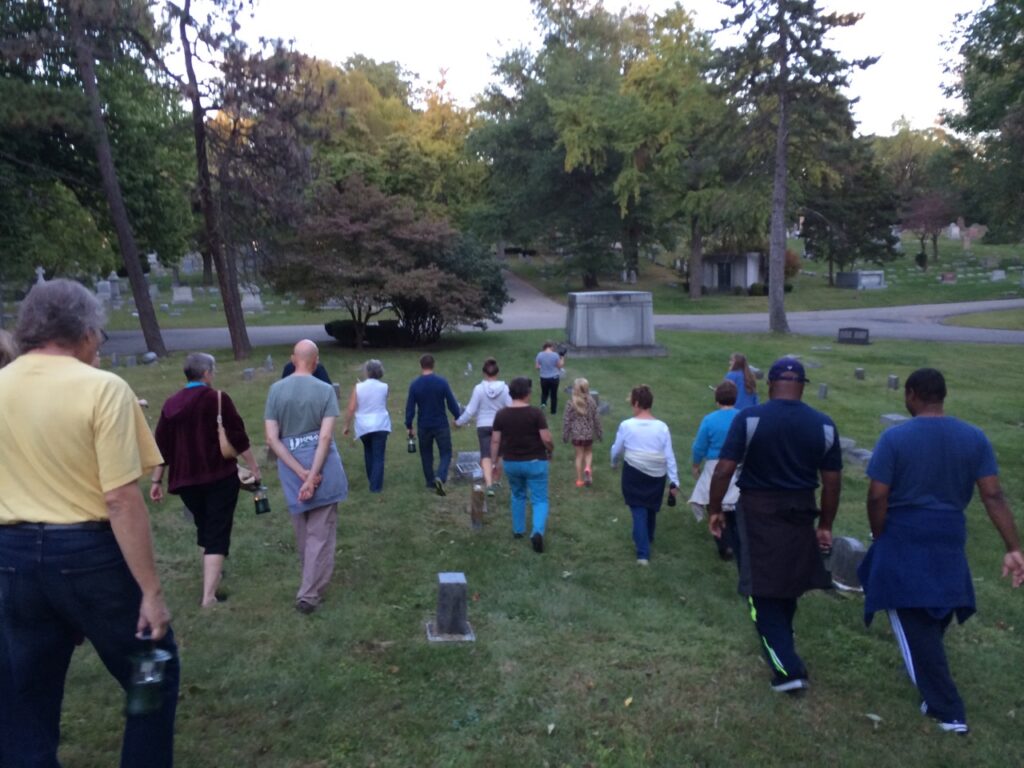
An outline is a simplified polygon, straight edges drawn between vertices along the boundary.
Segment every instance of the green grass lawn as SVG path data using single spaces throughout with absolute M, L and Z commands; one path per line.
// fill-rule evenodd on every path
M 188 768 L 374 766 L 674 766 L 892 765 L 995 766 L 1024 764 L 1024 696 L 1020 689 L 1024 596 L 998 578 L 1002 549 L 978 502 L 969 508 L 969 554 L 978 595 L 979 615 L 948 632 L 947 646 L 973 729 L 968 739 L 942 734 L 922 715 L 885 618 L 864 629 L 861 599 L 817 592 L 802 599 L 795 629 L 815 686 L 802 701 L 774 694 L 730 564 L 719 562 L 705 528 L 695 523 L 685 504 L 662 510 L 651 567 L 637 568 L 617 476 L 607 468 L 607 452 L 631 386 L 646 381 L 655 391 L 654 413 L 670 425 L 683 478 L 698 420 L 714 406 L 708 386 L 721 379 L 730 351 L 743 351 L 761 369 L 782 353 L 802 354 L 810 370 L 809 402 L 830 412 L 843 434 L 870 448 L 880 432 L 879 415 L 902 410 L 902 396 L 885 388 L 886 377 L 930 364 L 946 371 L 951 389 L 947 410 L 983 427 L 994 443 L 1008 495 L 1020 518 L 1024 492 L 1024 348 L 879 341 L 866 347 L 841 347 L 824 340 L 664 332 L 657 339 L 670 350 L 667 359 L 568 360 L 568 377 L 586 376 L 611 404 L 591 489 L 575 489 L 570 449 L 559 442 L 551 470 L 551 511 L 545 555 L 535 556 L 526 540 L 512 540 L 506 495 L 499 495 L 479 533 L 470 529 L 464 485 L 442 499 L 423 490 L 418 456 L 407 455 L 401 425 L 406 386 L 416 372 L 418 351 L 382 352 L 396 433 L 389 442 L 384 494 L 368 494 L 360 446 L 338 436 L 353 492 L 340 508 L 337 570 L 324 609 L 310 617 L 299 616 L 292 607 L 298 575 L 293 536 L 274 471 L 268 471 L 274 514 L 256 517 L 245 494 L 239 504 L 225 587 L 231 599 L 206 613 L 199 609 L 200 573 L 193 532 L 175 496 L 152 510 L 159 563 L 181 649 L 183 676 L 178 719 L 177 764 Z M 64 709 L 62 758 L 68 766 L 113 766 L 120 745 L 122 696 L 88 646 L 73 662 Z M 505 378 L 530 373 L 544 333 L 473 333 L 446 338 L 433 351 L 461 402 L 466 402 L 478 375 L 463 376 L 468 360 L 477 372 L 485 355 L 497 355 Z M 473 645 L 428 646 L 423 626 L 435 609 L 437 571 L 465 571 L 470 590 L 469 617 L 479 639 Z M 243 383 L 242 367 L 222 354 L 216 382 L 233 396 L 252 434 L 260 435 L 264 398 L 274 373 Z M 182 384 L 181 354 L 151 366 L 119 370 L 152 405 L 148 416 L 155 425 L 160 403 Z M 864 474 L 847 468 L 836 533 L 866 538 Z M 347 395 L 363 356 L 327 347 L 322 360 Z M 468 428 L 455 433 L 456 450 L 474 450 L 475 432 Z M 278 365 L 285 348 L 259 349 Z M 829 383 L 829 400 L 816 399 L 818 383 Z M 866 368 L 865 381 L 854 380 L 854 367 Z
M 1024 310 L 1005 310 L 991 312 L 966 314 L 950 317 L 944 320 L 946 324 L 969 327 L 1012 330 L 1024 330 Z
M 988 246 L 975 244 L 970 255 L 964 255 L 959 242 L 940 240 L 939 262 L 921 271 L 910 255 L 919 247 L 915 238 L 904 238 L 905 255 L 884 266 L 888 288 L 881 290 L 859 291 L 828 287 L 828 263 L 805 260 L 802 273 L 789 280 L 795 288 L 785 296 L 786 309 L 791 311 L 859 308 L 1024 297 L 1022 265 L 1024 249 L 1016 246 Z M 651 291 L 655 312 L 661 314 L 707 314 L 768 311 L 768 297 L 734 296 L 730 294 L 705 295 L 698 301 L 691 300 L 683 287 L 683 277 L 673 269 L 642 259 L 637 285 L 622 285 L 618 275 L 603 275 L 600 288 L 608 290 L 625 289 Z M 566 292 L 584 290 L 578 274 L 563 274 L 555 257 L 538 256 L 527 259 L 508 257 L 507 267 L 557 301 L 566 303 Z M 989 264 L 1006 269 L 1007 280 L 993 283 L 988 274 Z M 955 272 L 958 276 L 956 284 L 942 284 L 938 278 L 942 272 Z M 802 251 L 801 241 L 790 241 L 792 249 Z M 661 262 L 670 263 L 674 257 L 662 256 Z M 863 268 L 877 269 L 872 265 Z

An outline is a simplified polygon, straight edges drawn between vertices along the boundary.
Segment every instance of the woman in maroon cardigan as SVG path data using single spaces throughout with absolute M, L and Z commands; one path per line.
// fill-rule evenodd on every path
M 203 550 L 203 591 L 201 606 L 206 607 L 218 603 L 216 591 L 221 579 L 223 563 L 229 551 L 231 530 L 240 487 L 236 460 L 222 457 L 217 429 L 218 393 L 223 424 L 230 443 L 247 464 L 258 483 L 260 479 L 259 466 L 253 456 L 243 422 L 229 396 L 212 388 L 215 366 L 213 355 L 192 352 L 185 360 L 184 373 L 188 384 L 165 402 L 155 433 L 156 440 L 166 464 L 153 471 L 150 498 L 157 503 L 163 499 L 162 480 L 165 466 L 169 468 L 168 492 L 178 495 L 192 514 L 197 530 L 197 543 Z

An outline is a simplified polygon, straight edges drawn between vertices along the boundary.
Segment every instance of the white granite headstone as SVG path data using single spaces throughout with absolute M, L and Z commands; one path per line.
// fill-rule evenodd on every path
M 187 304 L 192 304 L 194 300 L 191 286 L 185 285 L 173 286 L 172 304 L 178 305 Z
M 257 312 L 263 310 L 263 304 L 260 295 L 259 289 L 252 287 L 240 287 L 241 305 L 243 311 L 252 311 Z

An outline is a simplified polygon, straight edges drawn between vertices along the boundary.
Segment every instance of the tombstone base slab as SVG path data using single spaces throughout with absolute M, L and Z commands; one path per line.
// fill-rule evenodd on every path
M 425 623 L 425 626 L 428 642 L 435 643 L 451 643 L 476 642 L 476 636 L 471 625 L 466 621 L 466 625 L 468 632 L 465 634 L 450 634 L 438 633 L 435 622 L 432 620 Z
M 567 345 L 567 355 L 571 358 L 582 358 L 633 357 L 667 357 L 668 353 L 666 348 L 660 345 L 611 346 L 607 347 L 579 347 Z

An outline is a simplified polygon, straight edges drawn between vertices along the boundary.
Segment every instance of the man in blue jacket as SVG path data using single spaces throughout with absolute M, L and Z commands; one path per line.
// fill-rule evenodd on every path
M 870 482 L 866 506 L 874 542 L 858 572 L 865 591 L 865 622 L 870 623 L 875 611 L 886 610 L 911 680 L 921 694 L 921 712 L 937 720 L 943 732 L 968 733 L 964 704 L 951 677 L 943 644 L 944 633 L 954 616 L 962 623 L 975 611 L 975 595 L 965 552 L 966 520 L 964 512 L 977 485 L 984 508 L 1005 543 L 1002 576 L 1011 575 L 1014 588 L 1024 583 L 1024 562 L 1014 519 L 1001 488 L 993 448 L 979 428 L 944 414 L 945 379 L 937 369 L 925 368 L 913 372 L 905 382 L 905 406 L 914 419 L 882 434 L 867 469 Z
M 409 437 L 413 437 L 413 421 L 416 417 L 423 473 L 428 488 L 434 488 L 438 496 L 446 495 L 445 485 L 452 456 L 451 436 L 448 420 L 445 414 L 446 405 L 454 418 L 459 418 L 460 407 L 447 381 L 434 372 L 435 361 L 432 355 L 424 354 L 420 359 L 421 375 L 410 384 L 406 405 L 405 422 Z M 433 446 L 436 441 L 439 454 L 439 464 L 435 473 L 433 463 Z

